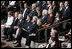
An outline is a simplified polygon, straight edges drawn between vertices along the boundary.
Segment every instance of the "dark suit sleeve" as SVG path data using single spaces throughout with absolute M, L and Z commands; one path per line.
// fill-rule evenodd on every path
M 13 22 L 11 26 L 17 26 L 18 25 L 18 21 L 20 20 L 16 19 L 17 20 Z
M 26 19 L 28 14 L 30 13 L 30 9 L 27 9 L 23 19 L 25 20 Z
M 35 31 L 36 25 L 35 24 L 31 26 L 30 27 L 30 28 L 26 30 L 30 33 L 31 33 Z
M 19 25 L 17 26 L 22 27 L 23 27 L 24 21 L 23 19 Z
M 69 7 L 67 10 L 67 11 L 66 15 L 68 19 L 70 16 L 70 12 L 71 14 L 70 9 Z
M 64 9 L 63 14 L 63 19 L 68 19 L 70 16 L 70 12 L 71 14 L 70 9 L 69 7 L 66 11 Z

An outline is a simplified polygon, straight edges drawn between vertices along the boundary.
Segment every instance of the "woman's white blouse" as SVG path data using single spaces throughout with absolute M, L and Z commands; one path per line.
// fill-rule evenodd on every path
M 14 19 L 12 15 L 11 17 L 8 17 L 7 20 L 6 25 L 11 25 L 12 24 Z

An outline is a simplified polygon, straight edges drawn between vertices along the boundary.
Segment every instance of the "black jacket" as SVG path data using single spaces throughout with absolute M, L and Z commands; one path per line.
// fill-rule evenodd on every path
M 32 33 L 36 33 L 36 29 L 35 31 L 37 25 L 32 23 L 32 24 L 27 27 L 27 31 L 30 35 Z
M 17 26 L 18 24 L 19 19 L 17 17 L 16 21 L 15 18 L 11 26 Z
M 35 11 L 31 10 L 29 14 L 32 16 L 30 17 L 37 16 L 39 14 L 34 10 Z
M 26 19 L 28 14 L 30 13 L 30 9 L 28 7 L 24 15 L 24 17 L 23 19 L 25 20 Z M 23 12 L 24 12 L 24 11 L 23 10 Z
M 70 10 L 69 6 L 65 11 L 65 7 L 64 9 L 62 17 L 63 15 L 63 17 L 61 18 L 66 19 L 70 17 L 70 12 L 71 14 Z
M 22 26 L 22 28 L 28 29 L 26 28 L 32 24 L 33 23 L 25 21 Z
M 61 12 L 59 8 L 58 12 L 60 13 L 61 19 L 63 14 L 64 8 L 62 8 Z

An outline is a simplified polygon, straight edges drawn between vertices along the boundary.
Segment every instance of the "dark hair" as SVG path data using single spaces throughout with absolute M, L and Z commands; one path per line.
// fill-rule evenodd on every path
M 32 19 L 32 18 L 30 14 L 26 15 L 30 18 L 31 21 Z
M 12 11 L 7 11 L 10 12 L 10 15 L 13 16 L 14 12 Z

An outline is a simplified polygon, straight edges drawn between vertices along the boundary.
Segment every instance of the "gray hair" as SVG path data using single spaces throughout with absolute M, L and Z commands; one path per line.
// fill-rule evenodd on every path
M 47 14 L 47 10 L 45 8 L 42 12 L 45 14 Z

